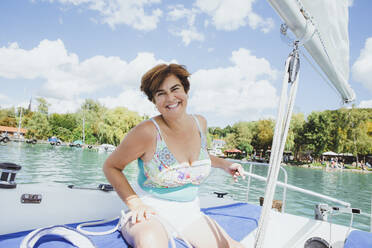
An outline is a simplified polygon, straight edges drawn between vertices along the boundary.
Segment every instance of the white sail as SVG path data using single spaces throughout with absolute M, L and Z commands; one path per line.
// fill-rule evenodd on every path
M 355 94 L 348 83 L 349 77 L 349 50 L 348 27 L 348 0 L 267 0 L 269 2 L 299 40 L 310 38 L 304 45 L 306 49 L 326 75 L 341 96 L 344 102 L 352 102 L 355 98 Z

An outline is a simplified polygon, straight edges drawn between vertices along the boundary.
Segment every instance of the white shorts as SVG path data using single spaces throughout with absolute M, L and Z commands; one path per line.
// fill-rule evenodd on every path
M 204 215 L 200 210 L 200 204 L 199 197 L 196 197 L 193 201 L 183 202 L 174 201 L 166 200 L 154 197 L 149 193 L 141 189 L 137 182 L 134 189 L 137 194 L 143 202 L 145 204 L 152 207 L 157 213 L 160 218 L 164 219 L 173 227 L 179 232 L 183 233 L 182 232 L 195 221 L 204 216 Z

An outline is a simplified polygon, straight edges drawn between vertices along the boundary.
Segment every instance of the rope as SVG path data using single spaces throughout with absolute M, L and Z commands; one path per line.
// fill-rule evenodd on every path
M 286 60 L 285 67 L 285 73 L 283 81 L 278 113 L 277 121 L 274 134 L 272 148 L 272 152 L 270 158 L 270 168 L 268 172 L 268 177 L 263 205 L 256 235 L 255 248 L 260 248 L 264 246 L 264 241 L 270 216 L 270 213 L 277 183 L 279 171 L 287 136 L 297 90 L 298 80 L 299 74 L 297 74 L 292 82 L 290 90 L 289 97 L 287 93 L 288 89 L 288 82 L 291 82 L 290 68 L 291 60 L 295 59 L 293 65 L 295 69 L 299 62 L 298 57 L 298 43 L 295 43 L 295 47 L 293 51 Z M 291 71 L 295 73 L 296 69 Z
M 118 230 L 120 231 L 126 222 L 125 213 L 122 209 L 121 214 L 121 218 L 120 216 L 110 219 L 95 222 L 85 223 L 81 224 L 77 226 L 77 230 L 84 234 L 96 236 L 107 235 L 117 231 Z M 183 240 L 188 248 L 192 248 L 191 244 L 186 240 L 186 239 L 176 228 L 163 218 L 157 215 L 152 215 L 152 217 L 154 217 L 162 224 L 165 229 L 167 233 L 167 235 L 171 243 L 171 248 L 176 248 L 176 243 L 175 245 L 174 237 L 177 236 Z M 110 222 L 116 220 L 116 219 L 120 219 L 119 220 L 116 226 L 112 229 L 106 231 L 100 232 L 93 232 L 81 229 L 83 228 L 81 227 L 94 226 Z M 172 235 L 171 229 L 173 230 L 173 234 Z

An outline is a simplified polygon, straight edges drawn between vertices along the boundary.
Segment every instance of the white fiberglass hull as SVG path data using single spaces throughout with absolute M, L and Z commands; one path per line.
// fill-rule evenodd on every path
M 59 224 L 64 224 L 112 218 L 119 215 L 121 209 L 127 209 L 115 192 L 105 192 L 98 190 L 76 189 L 71 189 L 64 186 L 32 184 L 25 185 L 19 184 L 16 189 L 0 189 L 0 194 L 2 199 L 1 210 L 1 216 L 0 235 L 23 231 L 43 227 Z M 333 248 L 342 248 L 345 240 L 350 230 L 347 227 L 330 223 L 278 212 L 272 210 L 270 223 L 265 242 L 265 247 L 303 247 L 307 239 L 314 237 L 319 237 L 331 243 Z M 232 199 L 227 199 L 212 197 L 201 197 L 201 203 L 202 207 L 206 207 L 219 206 L 233 203 Z M 38 194 L 42 195 L 42 201 L 39 203 L 21 203 L 21 198 L 22 194 Z M 256 229 L 240 241 L 247 247 L 253 247 Z

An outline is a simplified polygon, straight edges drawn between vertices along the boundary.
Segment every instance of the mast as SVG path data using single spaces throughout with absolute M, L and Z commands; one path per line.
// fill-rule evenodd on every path
M 82 130 L 83 140 L 83 144 L 85 144 L 85 113 L 83 113 L 83 126 Z
M 20 109 L 20 117 L 18 125 L 18 132 L 17 130 L 18 135 L 18 139 L 20 139 L 20 133 L 22 118 L 22 113 L 23 109 L 24 108 L 20 107 L 21 111 Z

